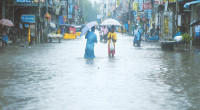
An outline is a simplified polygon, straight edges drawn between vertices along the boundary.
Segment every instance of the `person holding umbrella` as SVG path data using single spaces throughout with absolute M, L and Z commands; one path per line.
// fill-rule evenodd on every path
M 117 40 L 117 36 L 115 32 L 115 27 L 113 24 L 111 27 L 111 32 L 108 33 L 108 41 L 109 39 L 108 46 L 108 54 L 110 58 L 111 54 L 113 58 L 114 57 L 115 51 L 115 44 Z
M 7 27 L 5 25 L 1 31 L 2 39 L 2 46 L 7 46 L 8 39 L 8 35 L 9 31 Z
M 97 35 L 95 33 L 95 29 L 94 25 L 91 29 L 91 31 L 88 31 L 85 37 L 86 40 L 87 38 L 87 41 L 85 51 L 84 58 L 92 59 L 95 58 L 94 51 L 94 44 L 97 43 Z
M 3 42 L 2 40 L 2 46 L 6 46 L 8 41 L 8 38 L 9 28 L 6 27 L 9 26 L 13 26 L 13 22 L 7 19 L 1 19 L 0 22 L 0 24 L 4 26 L 2 30 L 1 31 L 2 38 Z

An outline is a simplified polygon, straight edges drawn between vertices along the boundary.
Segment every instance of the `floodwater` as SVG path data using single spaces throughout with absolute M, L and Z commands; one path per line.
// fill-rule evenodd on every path
M 116 44 L 116 54 L 114 58 L 109 58 L 107 52 L 107 44 L 98 42 L 95 46 L 95 52 L 96 58 L 92 60 L 83 59 L 86 41 L 84 37 L 73 40 L 63 40 L 59 44 L 57 39 L 52 43 L 34 45 L 30 48 L 13 46 L 0 49 L 0 110 L 200 110 L 200 55 L 198 50 L 192 51 L 161 51 L 159 43 L 149 42 L 142 42 L 142 47 L 134 47 L 132 44 L 133 37 L 122 35 L 118 32 L 118 41 Z

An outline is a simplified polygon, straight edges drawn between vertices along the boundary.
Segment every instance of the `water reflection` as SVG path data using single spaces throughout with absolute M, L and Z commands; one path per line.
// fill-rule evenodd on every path
M 94 63 L 95 59 L 84 59 L 86 60 L 86 64 L 90 65 L 94 65 Z

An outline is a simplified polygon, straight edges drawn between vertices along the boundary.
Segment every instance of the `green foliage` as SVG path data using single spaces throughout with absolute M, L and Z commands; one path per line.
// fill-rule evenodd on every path
M 188 34 L 186 33 L 182 35 L 183 37 L 183 41 L 186 42 L 191 42 L 189 41 L 194 39 Z
M 97 14 L 98 14 L 100 9 L 98 8 L 100 8 L 100 4 L 96 3 L 94 3 L 94 7 L 91 1 L 89 0 L 85 0 L 83 1 L 81 0 L 81 4 L 83 8 L 83 14 L 84 22 L 88 22 L 97 20 Z

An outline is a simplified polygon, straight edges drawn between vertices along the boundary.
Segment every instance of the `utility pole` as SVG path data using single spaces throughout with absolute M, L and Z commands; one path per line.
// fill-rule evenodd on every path
M 40 15 L 41 11 L 40 8 L 40 4 L 41 0 L 38 1 L 38 6 L 39 10 L 38 8 L 39 11 L 38 20 L 39 18 L 38 23 L 38 42 L 40 45 L 40 27 L 41 29 L 40 24 Z
M 46 13 L 48 13 L 48 0 L 45 0 L 46 4 Z
M 132 2 L 133 4 L 132 0 L 129 0 L 129 33 L 131 33 L 131 28 L 132 27 L 131 24 L 132 26 L 131 17 L 132 19 L 131 15 L 132 17 L 131 8 L 132 10 L 131 6 Z
M 67 0 L 67 4 L 66 8 L 67 14 L 66 12 L 67 20 L 67 25 L 69 23 L 68 20 L 69 20 L 68 17 L 68 9 L 69 3 L 68 5 L 68 0 Z
M 139 0 L 138 0 L 138 4 L 137 11 L 137 18 L 139 17 Z M 137 19 L 137 23 L 138 23 L 138 19 Z
M 46 26 L 45 31 L 46 35 L 50 34 L 49 33 L 49 24 L 48 17 L 45 25 L 47 24 L 47 28 Z M 47 42 L 47 36 L 43 36 L 44 31 L 42 27 L 42 42 Z M 45 0 L 46 4 L 46 14 L 48 14 L 48 0 Z M 45 38 L 44 39 L 44 37 L 45 37 Z
M 179 12 L 178 0 L 176 0 L 176 31 L 178 27 L 178 10 Z

